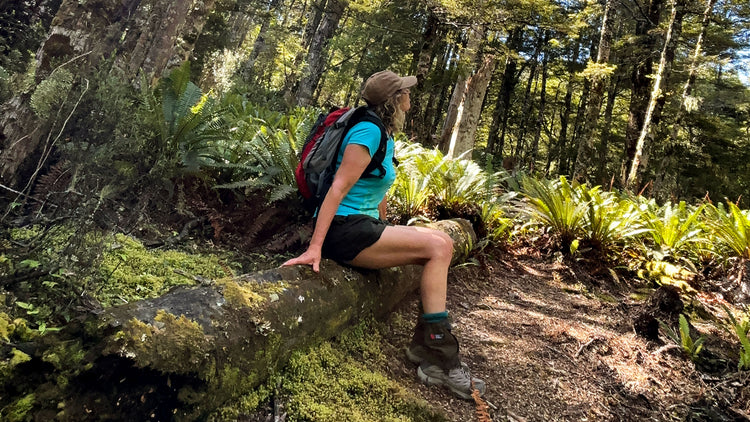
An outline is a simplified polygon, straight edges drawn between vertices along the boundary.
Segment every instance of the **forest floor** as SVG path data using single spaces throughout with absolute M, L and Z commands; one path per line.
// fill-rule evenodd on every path
M 453 268 L 449 280 L 448 305 L 461 346 L 461 356 L 475 375 L 487 382 L 486 400 L 492 421 L 668 421 L 672 420 L 713 421 L 750 420 L 750 372 L 741 373 L 729 365 L 708 371 L 685 357 L 680 348 L 666 346 L 674 343 L 665 337 L 660 341 L 649 341 L 635 333 L 632 320 L 643 306 L 644 298 L 636 295 L 634 287 L 611 281 L 609 285 L 582 283 L 570 267 L 550 257 L 504 252 L 477 265 Z M 415 366 L 403 355 L 412 334 L 394 326 L 390 343 L 383 351 L 389 355 L 389 376 L 442 410 L 454 421 L 479 421 L 476 403 L 455 398 L 447 389 L 423 385 L 417 380 Z M 712 324 L 692 323 L 698 330 L 709 337 L 704 354 L 719 356 L 713 350 L 739 348 L 737 344 L 730 347 L 722 339 L 723 331 Z M 417 313 L 417 294 L 410 300 L 405 300 L 396 312 L 400 319 L 413 320 Z

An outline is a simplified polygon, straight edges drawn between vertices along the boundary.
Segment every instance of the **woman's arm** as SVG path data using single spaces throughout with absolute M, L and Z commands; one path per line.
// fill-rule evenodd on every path
M 322 246 L 331 223 L 341 202 L 351 188 L 358 180 L 371 160 L 368 148 L 358 144 L 349 144 L 345 149 L 341 164 L 336 172 L 331 186 L 319 208 L 315 228 L 308 249 L 300 256 L 287 261 L 281 266 L 300 264 L 311 265 L 314 271 L 318 272 L 322 251 Z

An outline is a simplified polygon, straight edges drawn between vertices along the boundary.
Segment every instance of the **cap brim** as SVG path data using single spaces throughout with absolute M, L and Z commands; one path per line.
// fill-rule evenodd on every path
M 411 87 L 417 84 L 417 78 L 414 76 L 407 76 L 401 78 L 401 84 L 400 89 L 410 88 Z

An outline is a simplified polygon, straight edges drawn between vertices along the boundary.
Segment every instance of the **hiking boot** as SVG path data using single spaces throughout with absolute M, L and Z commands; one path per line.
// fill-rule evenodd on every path
M 408 359 L 417 365 L 426 362 L 447 369 L 459 366 L 460 362 L 458 357 L 459 347 L 457 339 L 451 332 L 451 327 L 450 323 L 447 319 L 437 323 L 426 323 L 421 316 L 416 326 L 412 341 L 406 352 Z
M 430 385 L 442 385 L 448 388 L 459 397 L 468 400 L 472 399 L 472 393 L 473 389 L 478 390 L 480 397 L 484 395 L 486 388 L 485 382 L 478 378 L 471 377 L 470 371 L 466 365 L 462 363 L 453 369 L 445 370 L 438 366 L 425 362 L 420 365 L 417 372 L 418 376 L 423 383 Z

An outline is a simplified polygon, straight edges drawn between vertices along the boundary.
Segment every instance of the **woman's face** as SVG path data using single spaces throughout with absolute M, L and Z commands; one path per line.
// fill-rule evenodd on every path
M 400 107 L 403 112 L 407 112 L 410 108 L 410 92 L 409 88 L 404 88 L 402 92 L 400 99 Z

